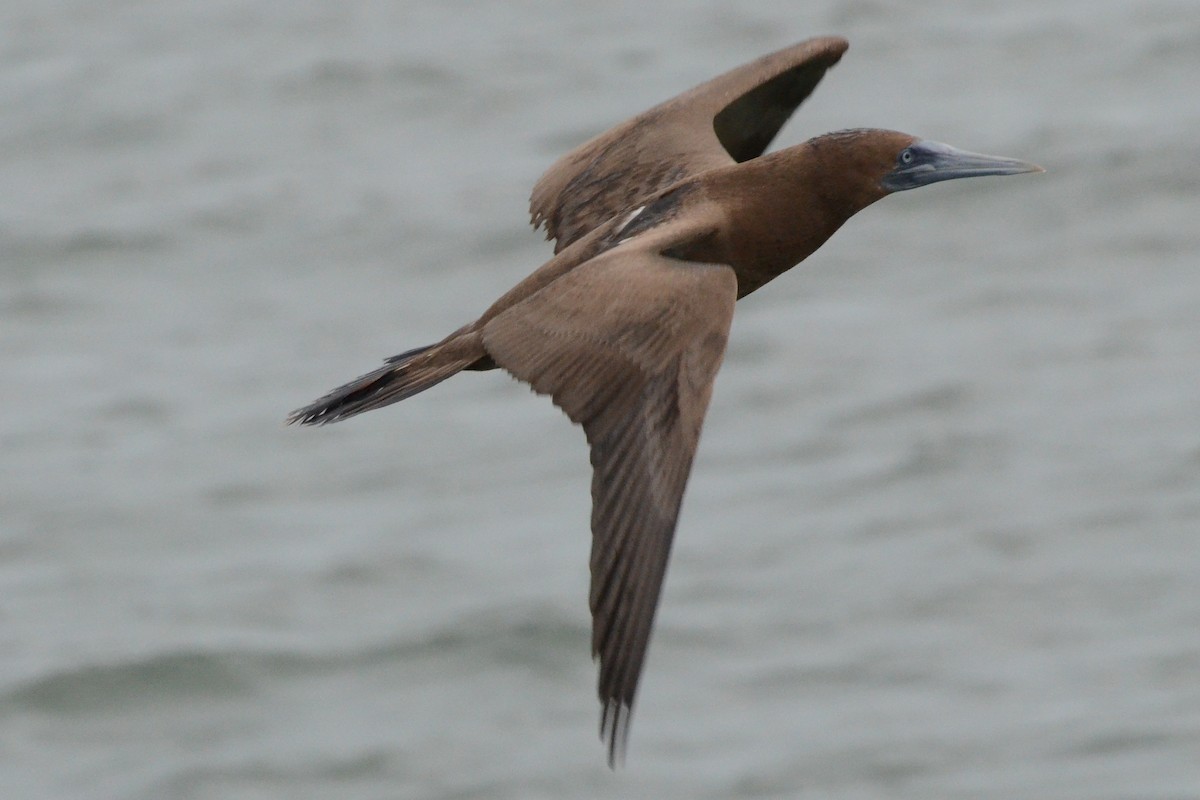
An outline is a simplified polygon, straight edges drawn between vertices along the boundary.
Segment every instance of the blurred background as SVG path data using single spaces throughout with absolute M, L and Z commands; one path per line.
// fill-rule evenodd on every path
M 0 790 L 3 798 L 965 798 L 1193 800 L 1200 796 L 1200 18 L 1193 0 L 815 0 L 807 2 L 333 2 L 17 2 L 0 3 Z M 780 137 L 784 146 L 839 127 L 878 126 L 1044 164 L 1046 175 L 949 183 L 888 199 L 864 212 L 805 264 L 740 304 L 687 497 L 624 769 L 610 773 L 599 741 L 586 601 L 590 472 L 582 432 L 503 373 L 468 374 L 393 408 L 322 430 L 285 428 L 284 414 L 394 353 L 435 340 L 473 317 L 551 252 L 527 224 L 526 197 L 539 172 L 581 140 L 721 71 L 813 34 L 845 34 L 852 48 Z

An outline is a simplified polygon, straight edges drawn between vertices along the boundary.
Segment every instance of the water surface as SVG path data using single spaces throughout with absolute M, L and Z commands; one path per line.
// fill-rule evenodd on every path
M 7 798 L 773 798 L 1200 798 L 1200 383 L 1200 172 L 1200 19 L 1192 2 L 849 2 L 506 4 L 166 3 L 11 3 L 0 4 L 0 397 L 0 794 Z M 549 404 L 499 373 L 466 375 L 392 409 L 319 431 L 284 428 L 284 413 L 391 354 L 435 339 L 468 320 L 550 253 L 526 224 L 525 197 L 541 170 L 583 138 L 728 67 L 818 32 L 846 34 L 853 47 L 782 136 L 783 145 L 832 129 L 873 124 L 1045 164 L 1046 175 L 945 185 L 888 199 L 850 223 L 808 263 L 740 305 L 685 505 L 625 769 L 610 774 L 599 742 L 586 608 L 589 475 L 583 437 Z

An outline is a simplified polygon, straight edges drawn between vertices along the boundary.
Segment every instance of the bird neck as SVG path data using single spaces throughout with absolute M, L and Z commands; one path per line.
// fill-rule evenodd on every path
M 728 229 L 733 240 L 728 243 L 731 254 L 744 254 L 734 266 L 739 276 L 739 296 L 744 296 L 804 260 L 829 239 L 846 220 L 887 193 L 874 181 L 859 173 L 851 160 L 840 158 L 817 140 L 810 141 L 728 168 L 728 179 L 713 187 L 718 194 L 730 193 L 738 199 L 726 204 L 731 217 Z
M 772 188 L 770 193 L 763 192 L 759 198 L 760 213 L 770 213 L 773 221 L 795 232 L 798 247 L 813 247 L 805 255 L 811 253 L 853 215 L 885 196 L 887 192 L 881 187 L 873 168 L 860 160 L 856 151 L 844 142 L 826 135 L 757 159 L 755 179 Z

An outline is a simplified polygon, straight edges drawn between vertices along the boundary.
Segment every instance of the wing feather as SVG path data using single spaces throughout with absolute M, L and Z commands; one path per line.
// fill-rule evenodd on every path
M 645 200 L 684 178 L 761 155 L 795 110 L 815 88 L 827 70 L 837 62 L 849 44 L 840 37 L 813 38 L 747 63 L 669 100 L 597 136 L 559 159 L 540 177 L 531 194 L 530 211 L 534 227 L 545 227 L 558 252 L 615 215 L 627 213 Z
M 590 605 L 593 616 L 593 654 L 600 662 L 598 690 L 603 707 L 601 730 L 614 761 L 623 745 L 666 568 L 676 522 L 714 380 L 724 353 L 737 292 L 736 278 L 729 266 L 680 261 L 629 246 L 619 247 L 579 267 L 489 321 L 482 330 L 483 344 L 496 363 L 552 400 L 584 428 L 591 450 L 593 507 Z

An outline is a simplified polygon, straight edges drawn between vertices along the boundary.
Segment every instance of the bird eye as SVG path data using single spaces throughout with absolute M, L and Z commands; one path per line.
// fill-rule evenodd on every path
M 911 148 L 906 148 L 900 153 L 899 158 L 900 163 L 904 165 L 910 165 L 914 160 L 915 156 Z

